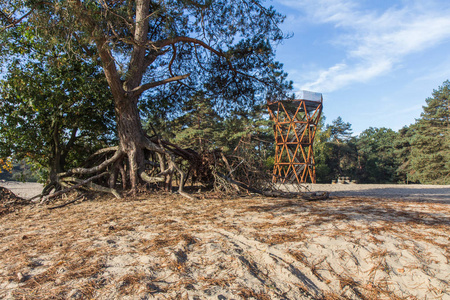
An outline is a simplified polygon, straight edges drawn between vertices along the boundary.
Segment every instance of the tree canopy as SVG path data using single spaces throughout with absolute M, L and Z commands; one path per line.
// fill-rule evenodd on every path
M 450 81 L 446 80 L 438 89 L 433 91 L 432 96 L 425 100 L 426 104 L 421 115 L 414 124 L 405 127 L 396 132 L 387 128 L 368 128 L 355 137 L 351 136 L 351 124 L 345 122 L 339 117 L 326 127 L 322 122 L 317 135 L 315 149 L 317 173 L 317 181 L 328 183 L 339 176 L 348 176 L 362 183 L 395 183 L 450 184 L 450 127 L 449 123 L 450 115 L 449 97 Z
M 409 141 L 411 146 L 411 150 L 408 161 L 408 180 L 422 183 L 433 184 L 450 184 L 450 81 L 446 80 L 438 89 L 433 91 L 432 97 L 426 99 L 426 104 L 423 108 L 422 116 L 410 127 L 414 132 Z
M 16 33 L 18 28 L 26 28 L 49 41 L 62 41 L 66 51 L 85 62 L 101 64 L 114 101 L 119 147 L 105 163 L 85 168 L 75 168 L 60 174 L 59 178 L 76 174 L 82 176 L 93 175 L 110 167 L 110 186 L 114 187 L 116 173 L 126 165 L 127 175 L 122 172 L 122 181 L 128 181 L 135 192 L 140 181 L 153 182 L 176 171 L 184 178 L 183 173 L 174 162 L 174 153 L 148 138 L 142 127 L 141 118 L 151 114 L 159 114 L 161 118 L 179 113 L 185 102 L 200 91 L 208 96 L 214 109 L 224 113 L 238 109 L 248 108 L 269 96 L 282 95 L 291 87 L 285 80 L 286 75 L 282 70 L 282 65 L 274 61 L 274 48 L 284 37 L 278 26 L 285 18 L 270 7 L 266 7 L 261 0 L 243 0 L 195 1 L 175 0 L 155 1 L 149 0 L 63 1 L 53 0 L 42 2 L 38 0 L 16 1 L 2 4 L 3 36 L 13 40 L 10 45 L 22 44 L 22 35 Z M 160 174 L 152 179 L 145 173 L 146 151 L 158 153 L 158 157 L 166 157 L 161 162 Z M 34 44 L 30 43 L 31 48 L 36 49 Z
M 39 61 L 16 62 L 10 65 L 5 79 L 0 81 L 0 97 L 2 101 L 0 108 L 0 141 L 0 156 L 7 157 L 11 156 L 18 160 L 28 158 L 36 167 L 42 171 L 43 179 L 53 176 L 68 168 L 77 166 L 90 154 L 99 148 L 107 146 L 114 137 L 114 115 L 111 94 L 101 72 L 97 66 L 84 63 L 69 58 L 66 54 L 59 53 L 49 58 L 42 55 L 33 57 Z

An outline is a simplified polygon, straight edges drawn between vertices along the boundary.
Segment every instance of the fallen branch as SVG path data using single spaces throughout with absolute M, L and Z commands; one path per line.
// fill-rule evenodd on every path
M 35 201 L 35 199 L 43 197 L 44 196 L 41 192 L 41 194 L 39 194 L 27 200 L 30 200 L 28 201 L 35 203 L 39 201 Z
M 109 172 L 104 172 L 102 173 L 97 175 L 83 181 L 66 189 L 59 191 L 53 194 L 47 196 L 43 198 L 44 199 L 40 202 L 41 204 L 47 201 L 52 198 L 59 196 L 68 192 L 75 189 L 87 184 L 94 180 L 102 177 L 109 174 Z
M 320 194 L 314 193 L 296 193 L 290 192 L 268 191 L 263 191 L 249 186 L 241 182 L 231 179 L 231 178 L 220 173 L 217 173 L 218 176 L 224 179 L 228 182 L 232 184 L 236 185 L 250 192 L 262 195 L 268 197 L 275 197 L 294 198 L 299 197 L 305 200 L 312 201 L 321 200 L 325 200 L 329 198 L 329 193 L 325 192 Z
M 83 198 L 85 196 L 83 195 L 81 196 L 80 196 L 76 198 L 75 199 L 68 202 L 64 203 L 63 204 L 52 207 L 48 207 L 49 210 L 65 207 L 66 206 L 77 201 L 78 200 Z

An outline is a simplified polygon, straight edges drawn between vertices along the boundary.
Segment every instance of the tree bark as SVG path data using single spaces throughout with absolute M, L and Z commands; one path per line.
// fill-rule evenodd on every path
M 143 171 L 144 163 L 145 161 L 143 144 L 143 139 L 145 139 L 145 134 L 142 128 L 141 122 L 137 105 L 137 97 L 134 99 L 125 99 L 122 101 L 116 101 L 116 114 L 118 130 L 119 144 L 119 148 L 127 155 L 129 163 L 129 172 L 131 187 L 134 191 L 136 189 L 139 182 L 139 177 L 140 171 Z

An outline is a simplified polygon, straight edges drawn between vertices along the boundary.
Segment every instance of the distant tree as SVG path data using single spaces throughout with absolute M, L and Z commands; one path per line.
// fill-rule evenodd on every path
M 399 163 L 395 155 L 395 142 L 399 135 L 393 130 L 386 128 L 375 128 L 371 127 L 361 133 L 358 137 L 356 143 L 358 150 L 358 178 L 361 182 L 370 183 L 390 183 L 398 181 L 397 170 L 399 166 Z
M 408 183 L 410 179 L 408 178 L 411 152 L 411 141 L 414 134 L 414 129 L 409 126 L 405 126 L 399 130 L 397 134 L 397 138 L 394 142 L 394 154 L 397 161 L 398 165 L 396 172 L 397 176 L 399 182 Z
M 316 136 L 314 149 L 315 153 L 316 169 L 317 182 L 321 182 L 328 183 L 340 176 L 355 177 L 357 165 L 357 150 L 355 140 L 356 139 L 351 137 L 352 132 L 350 123 L 346 123 L 339 117 L 330 124 L 326 125 L 324 130 L 323 122 L 322 120 L 319 124 L 318 132 Z
M 351 137 L 352 133 L 351 124 L 347 122 L 347 123 L 343 121 L 340 115 L 337 119 L 333 120 L 331 125 L 327 125 L 327 130 L 331 131 L 330 132 L 330 135 L 331 141 L 335 142 L 340 143 L 344 141 L 348 141 Z
M 438 89 L 433 91 L 432 97 L 426 99 L 426 104 L 423 108 L 423 112 L 418 120 L 411 127 L 414 133 L 410 139 L 411 151 L 408 167 L 408 177 L 410 181 L 416 181 L 425 184 L 450 184 L 450 81 L 446 80 Z
M 322 113 L 317 126 L 316 133 L 314 141 L 314 155 L 316 174 L 316 181 L 319 183 L 329 183 L 334 178 L 332 174 L 332 168 L 328 164 L 328 159 L 331 155 L 332 150 L 329 143 L 330 137 L 330 131 L 326 128 L 325 124 L 326 116 Z

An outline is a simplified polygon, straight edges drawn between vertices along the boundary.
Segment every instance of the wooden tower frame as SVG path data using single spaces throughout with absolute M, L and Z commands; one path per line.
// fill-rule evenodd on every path
M 273 182 L 290 183 L 295 183 L 316 182 L 315 165 L 313 150 L 313 143 L 317 127 L 322 112 L 323 102 L 322 94 L 302 91 L 300 99 L 276 101 L 272 102 L 268 101 L 268 109 L 271 117 L 274 123 L 275 143 L 276 141 L 275 157 L 273 175 Z

